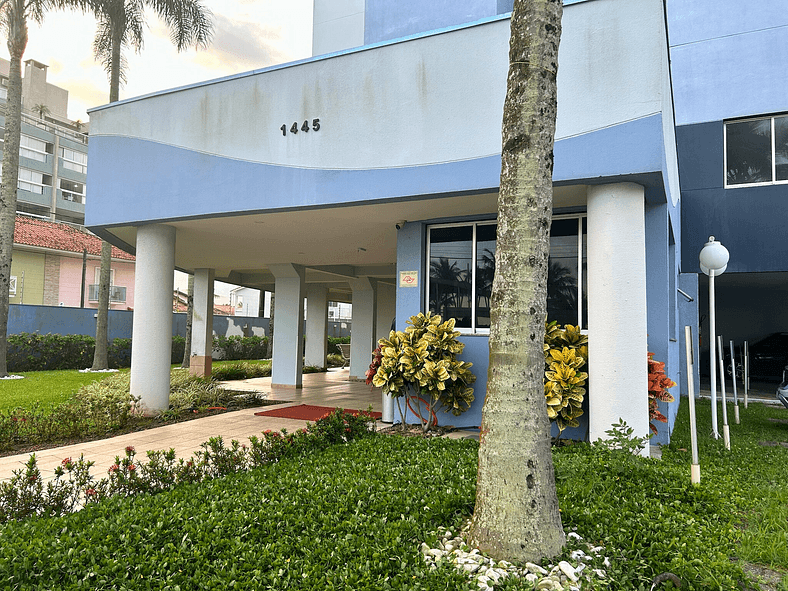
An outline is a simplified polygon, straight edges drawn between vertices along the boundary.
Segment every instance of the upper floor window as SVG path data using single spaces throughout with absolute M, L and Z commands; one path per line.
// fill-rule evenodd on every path
M 788 115 L 777 116 L 725 123 L 725 168 L 726 174 L 725 183 L 726 187 L 735 187 L 745 185 L 763 185 L 784 182 L 788 182 Z
M 20 135 L 20 156 L 28 158 L 42 162 L 46 162 L 47 156 L 47 142 L 24 134 Z
M 82 183 L 71 181 L 64 179 L 60 179 L 59 181 L 61 192 L 63 199 L 77 203 L 85 204 L 85 185 Z
M 86 173 L 87 163 L 87 154 L 67 148 L 60 148 L 60 156 L 63 160 L 63 167 L 84 174 Z
M 45 186 L 51 186 L 52 178 L 50 175 L 46 175 L 40 172 L 20 167 L 19 169 L 18 186 L 19 189 L 38 194 L 43 194 Z
M 447 318 L 456 318 L 456 328 L 462 332 L 487 333 L 490 327 L 490 302 L 495 264 L 496 236 L 496 224 L 491 222 L 434 226 L 428 228 L 428 267 L 427 298 L 429 310 Z M 586 229 L 585 216 L 556 217 L 552 222 L 551 231 L 547 294 L 548 321 L 557 321 L 560 325 L 571 324 L 587 328 Z

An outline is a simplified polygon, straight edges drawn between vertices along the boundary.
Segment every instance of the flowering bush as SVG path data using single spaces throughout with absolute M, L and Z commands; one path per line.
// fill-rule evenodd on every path
M 560 439 L 561 434 L 566 428 L 579 426 L 578 417 L 583 414 L 582 405 L 586 392 L 585 385 L 589 375 L 581 370 L 586 367 L 588 355 L 588 337 L 581 333 L 579 326 L 565 325 L 563 329 L 559 328 L 556 322 L 551 322 L 546 327 L 544 346 L 545 358 L 545 372 L 544 389 L 547 405 L 548 417 L 558 425 Z
M 248 446 L 233 440 L 228 447 L 221 437 L 211 438 L 188 460 L 176 459 L 175 451 L 147 451 L 148 462 L 137 459 L 135 447 L 127 446 L 123 457 L 117 456 L 106 477 L 96 482 L 88 470 L 94 464 L 81 457 L 76 461 L 66 457 L 55 470 L 55 478 L 44 486 L 34 453 L 23 469 L 15 471 L 11 480 L 0 482 L 0 522 L 23 519 L 33 516 L 55 516 L 72 512 L 82 504 L 93 503 L 112 496 L 128 497 L 143 493 L 152 494 L 168 490 L 180 484 L 193 483 L 237 473 L 277 461 L 282 458 L 301 455 L 336 444 L 348 442 L 370 435 L 374 430 L 374 420 L 369 413 L 361 413 L 357 416 L 336 409 L 294 433 L 265 431 L 260 438 L 252 436 Z
M 458 416 L 467 410 L 474 399 L 472 384 L 476 378 L 470 371 L 471 363 L 458 361 L 457 357 L 464 350 L 464 344 L 458 341 L 459 332 L 454 331 L 455 319 L 443 322 L 441 316 L 429 312 L 412 316 L 406 323 L 410 325 L 405 332 L 391 331 L 389 338 L 380 340 L 381 359 L 371 383 L 396 399 L 399 407 L 400 398 L 404 397 L 407 403 L 414 401 L 424 432 L 437 422 L 435 411 L 441 408 Z M 426 412 L 422 411 L 422 402 L 426 407 Z M 405 416 L 400 406 L 400 416 Z
M 667 402 L 672 402 L 676 399 L 666 390 L 677 385 L 671 379 L 666 376 L 664 371 L 665 363 L 653 360 L 654 353 L 648 352 L 648 386 L 649 408 L 649 417 L 650 421 L 656 420 L 667 424 L 668 420 L 659 410 L 658 405 L 658 401 Z M 654 434 L 658 433 L 656 426 L 650 422 L 649 427 Z

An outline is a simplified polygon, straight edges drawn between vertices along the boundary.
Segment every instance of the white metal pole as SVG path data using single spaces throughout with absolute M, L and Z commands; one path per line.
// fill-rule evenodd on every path
M 744 343 L 743 366 L 744 364 L 744 408 L 747 409 L 748 407 L 749 373 L 749 360 L 748 343 L 746 340 Z
M 710 378 L 712 435 L 714 439 L 719 439 L 717 411 L 716 355 L 715 294 L 714 275 L 715 271 L 713 269 L 709 271 L 709 308 L 710 312 L 709 316 L 710 348 Z
M 691 445 L 692 462 L 691 467 L 691 482 L 696 485 L 700 483 L 700 470 L 698 454 L 697 435 L 697 429 L 695 407 L 694 370 L 692 339 L 691 326 L 685 326 L 685 342 L 686 356 L 687 376 L 688 396 L 690 419 Z
M 718 336 L 718 366 L 720 374 L 721 398 L 722 403 L 723 425 L 723 438 L 726 449 L 730 450 L 730 436 L 728 419 L 727 414 L 727 405 L 725 381 L 725 370 L 723 360 L 723 345 L 722 336 Z
M 731 365 L 733 389 L 734 405 L 734 416 L 735 424 L 740 424 L 739 405 L 737 387 L 737 367 L 733 340 L 729 340 L 729 344 L 731 357 Z

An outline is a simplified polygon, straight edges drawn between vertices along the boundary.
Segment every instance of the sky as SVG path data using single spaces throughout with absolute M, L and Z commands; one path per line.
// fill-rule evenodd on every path
M 301 59 L 311 55 L 313 0 L 203 0 L 203 4 L 214 14 L 215 30 L 212 45 L 206 50 L 191 49 L 178 54 L 170 41 L 168 31 L 153 13 L 149 13 L 143 49 L 139 54 L 127 49 L 126 83 L 120 90 L 120 100 L 157 91 Z M 48 65 L 47 81 L 69 91 L 69 119 L 88 121 L 87 109 L 108 103 L 109 81 L 103 66 L 93 58 L 92 43 L 97 29 L 93 15 L 70 12 L 51 12 L 45 16 L 43 24 L 29 22 L 29 42 L 22 60 L 32 59 Z M 0 47 L 0 57 L 9 58 L 4 37 Z

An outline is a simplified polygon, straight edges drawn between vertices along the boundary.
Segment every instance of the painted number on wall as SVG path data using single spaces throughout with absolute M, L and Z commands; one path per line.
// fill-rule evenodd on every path
M 304 120 L 300 127 L 297 121 L 290 126 L 289 131 L 292 134 L 296 134 L 300 131 L 305 132 L 310 132 L 310 126 L 308 120 Z M 320 128 L 320 121 L 318 117 L 312 120 L 311 126 L 311 130 L 317 132 Z M 288 128 L 286 124 L 283 124 L 280 128 L 283 136 L 286 136 L 288 132 Z

